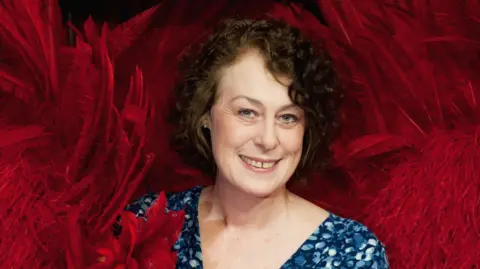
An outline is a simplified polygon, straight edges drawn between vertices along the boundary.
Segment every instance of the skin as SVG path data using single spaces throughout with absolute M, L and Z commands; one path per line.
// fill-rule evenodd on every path
M 208 269 L 213 268 L 280 268 L 311 234 L 328 216 L 328 212 L 291 193 L 286 189 L 286 185 L 298 165 L 302 152 L 302 145 L 305 128 L 304 112 L 292 103 L 288 95 L 287 86 L 290 80 L 280 77 L 276 79 L 266 68 L 263 58 L 255 52 L 251 51 L 242 56 L 235 64 L 224 69 L 220 75 L 217 100 L 205 121 L 211 133 L 213 153 L 218 169 L 215 185 L 204 189 L 201 194 L 199 206 L 199 218 L 204 267 Z M 245 162 L 240 156 L 246 156 L 252 159 L 276 161 L 272 168 L 264 169 L 254 168 Z

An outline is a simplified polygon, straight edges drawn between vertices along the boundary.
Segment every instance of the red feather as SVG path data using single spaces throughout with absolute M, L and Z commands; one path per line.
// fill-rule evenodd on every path
M 328 47 L 346 89 L 347 100 L 343 111 L 344 121 L 342 134 L 334 146 L 336 161 L 358 184 L 357 191 L 368 200 L 363 213 L 364 222 L 375 231 L 386 244 L 392 268 L 468 268 L 480 264 L 477 254 L 480 250 L 478 243 L 478 199 L 480 191 L 477 187 L 480 183 L 474 171 L 480 151 L 476 142 L 478 138 L 479 111 L 477 103 L 479 82 L 476 78 L 480 63 L 471 59 L 477 59 L 480 52 L 480 40 L 479 23 L 476 19 L 480 13 L 480 5 L 474 1 L 453 2 L 449 1 L 392 1 L 378 2 L 320 1 L 333 36 Z
M 75 220 L 80 219 L 78 209 L 71 210 L 67 230 L 71 232 L 67 236 L 68 240 L 67 259 L 67 268 L 72 269 L 121 268 L 119 267 L 148 269 L 152 268 L 167 269 L 175 268 L 176 258 L 176 252 L 172 251 L 172 247 L 177 240 L 185 218 L 183 211 L 166 211 L 166 198 L 164 193 L 160 193 L 148 214 L 148 222 L 138 218 L 131 212 L 122 212 L 118 222 L 121 227 L 121 232 L 117 239 L 110 231 L 103 232 L 96 230 L 86 230 L 79 226 Z
M 108 51 L 108 40 L 122 40 L 121 32 L 126 34 L 123 40 L 135 39 L 143 27 L 131 22 L 112 38 L 106 26 L 99 32 L 95 25 L 87 24 L 88 40 L 77 39 L 75 48 L 67 46 L 58 8 L 55 2 L 6 0 L 0 7 L 0 46 L 10 54 L 0 59 L 11 64 L 2 64 L 0 83 L 0 100 L 9 104 L 2 108 L 0 119 L 0 139 L 3 143 L 0 148 L 0 197 L 1 201 L 0 216 L 3 220 L 1 228 L 0 260 L 5 261 L 4 266 L 10 268 L 63 268 L 67 259 L 64 253 L 65 243 L 58 240 L 71 218 L 67 217 L 69 210 L 76 210 L 73 218 L 82 228 L 106 231 L 135 191 L 151 164 L 154 155 L 145 149 L 145 130 L 149 128 L 153 105 L 145 91 L 141 69 L 134 73 L 128 99 L 120 107 L 115 104 L 114 64 L 110 57 L 122 50 Z M 76 242 L 81 233 L 72 227 L 72 235 L 77 232 Z M 125 40 L 121 50 L 127 49 L 128 44 Z M 79 253 L 67 258 L 78 259 Z M 78 244 L 71 247 L 78 249 Z

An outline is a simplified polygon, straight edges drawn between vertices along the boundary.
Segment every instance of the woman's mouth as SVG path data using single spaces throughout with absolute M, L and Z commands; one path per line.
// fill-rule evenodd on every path
M 256 171 L 270 171 L 274 169 L 276 165 L 280 160 L 262 160 L 250 158 L 243 155 L 239 155 L 240 158 L 247 167 Z

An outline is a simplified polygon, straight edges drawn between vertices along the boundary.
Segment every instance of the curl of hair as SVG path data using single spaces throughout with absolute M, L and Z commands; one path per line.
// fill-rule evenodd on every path
M 300 178 L 313 169 L 320 169 L 329 163 L 331 155 L 329 147 L 331 139 L 337 126 L 337 111 L 341 98 L 340 89 L 337 85 L 331 61 L 322 48 L 315 50 L 314 45 L 301 35 L 299 30 L 281 21 L 271 20 L 230 19 L 222 22 L 206 42 L 199 47 L 199 53 L 186 58 L 180 66 L 180 81 L 176 88 L 176 104 L 169 120 L 177 126 L 173 139 L 174 147 L 186 163 L 214 177 L 216 167 L 212 153 L 209 132 L 202 127 L 206 116 L 212 107 L 217 97 L 217 86 L 221 69 L 232 65 L 246 52 L 256 52 L 263 56 L 267 68 L 276 77 L 288 77 L 291 81 L 288 94 L 293 102 L 304 110 L 306 117 L 305 133 L 301 160 L 293 177 Z

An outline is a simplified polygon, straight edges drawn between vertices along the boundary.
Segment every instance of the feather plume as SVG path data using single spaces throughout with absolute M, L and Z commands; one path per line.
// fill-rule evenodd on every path
M 144 33 L 157 9 L 161 7 L 161 4 L 140 13 L 133 18 L 126 22 L 118 26 L 108 35 L 108 39 L 109 49 L 112 59 L 115 59 L 121 55 L 126 49 L 130 48 L 135 41 Z
M 4 221 L 0 228 L 0 258 L 6 268 L 64 268 L 67 259 L 64 255 L 64 244 L 57 239 L 65 232 L 64 228 L 69 221 L 90 229 L 107 230 L 145 175 L 152 162 L 154 156 L 145 149 L 145 133 L 151 114 L 154 109 L 144 85 L 142 71 L 138 68 L 132 75 L 132 85 L 127 93 L 128 97 L 120 107 L 115 104 L 115 68 L 111 57 L 121 51 L 110 52 L 108 40 L 132 40 L 144 29 L 140 26 L 131 32 L 127 31 L 136 23 L 130 23 L 112 37 L 106 25 L 99 31 L 94 24 L 86 24 L 86 41 L 79 36 L 75 47 L 67 47 L 57 3 L 53 1 L 6 0 L 2 2 L 0 8 L 0 42 L 2 50 L 9 52 L 9 56 L 1 56 L 0 101 L 9 105 L 2 107 L 0 119 L 0 198 L 1 202 L 0 215 Z M 148 16 L 144 15 L 136 19 L 140 25 Z M 129 46 L 127 42 L 122 44 L 122 51 Z
M 329 51 L 334 58 L 341 79 L 345 86 L 347 100 L 342 112 L 344 128 L 334 147 L 337 165 L 357 183 L 356 190 L 366 201 L 361 218 L 386 244 L 392 268 L 471 268 L 479 264 L 478 225 L 478 202 L 480 182 L 474 172 L 478 159 L 478 87 L 479 82 L 476 78 L 480 65 L 476 60 L 480 54 L 480 36 L 478 20 L 480 5 L 475 1 L 452 2 L 448 1 L 388 1 L 382 2 L 320 1 L 330 28 Z
M 480 163 L 479 133 L 478 129 L 474 130 L 452 131 L 433 135 L 427 145 L 423 147 L 422 152 L 392 170 L 390 183 L 379 194 L 365 213 L 366 220 L 380 235 L 389 249 L 389 256 L 393 268 L 411 268 L 414 264 L 424 268 L 471 268 L 480 263 L 478 254 L 480 250 L 478 239 L 480 234 L 478 204 L 480 193 L 480 183 L 476 169 Z

